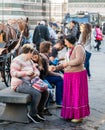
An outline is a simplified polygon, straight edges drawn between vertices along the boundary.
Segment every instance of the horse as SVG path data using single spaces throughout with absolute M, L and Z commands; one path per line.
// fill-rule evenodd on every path
M 21 18 L 22 19 L 9 19 L 7 23 L 8 25 L 12 26 L 12 27 L 20 32 L 22 32 L 24 30 L 27 23 L 27 18 L 26 20 Z
M 24 43 L 23 40 L 25 36 L 26 38 L 29 37 L 29 23 L 28 25 L 29 19 L 27 18 L 25 19 L 21 18 L 19 19 L 9 19 L 7 23 L 8 25 L 12 27 L 18 32 L 20 37 L 21 37 L 23 38 L 19 39 L 19 42 L 17 46 L 16 45 L 16 49 L 18 45 L 18 50 L 16 51 L 19 52 L 19 50 L 21 47 L 21 45 L 22 47 Z M 17 54 L 18 54 L 19 53 L 17 53 Z
M 0 24 L 0 37 L 1 35 L 0 40 L 1 38 L 0 44 L 0 48 L 5 48 L 9 51 L 7 52 L 11 52 L 11 50 L 13 50 L 16 46 L 19 40 L 21 32 L 22 32 L 26 30 L 27 23 L 27 19 L 25 20 L 21 18 L 22 19 L 9 19 L 7 22 L 7 24 L 3 24 L 5 23 Z
M 7 60 L 1 60 L 5 58 L 5 56 L 8 57 L 8 54 L 12 52 L 16 56 L 18 55 L 21 43 L 21 39 L 20 36 L 21 32 L 25 29 L 26 22 L 25 24 L 24 20 L 20 20 L 22 19 L 18 20 L 9 20 L 7 24 L 1 23 L 0 26 L 0 68 L 2 81 L 5 81 L 6 78 L 5 77 L 4 71 L 7 71 L 2 69 L 4 68 L 4 67 Z M 8 58 L 8 62 L 10 65 L 11 61 L 11 58 L 12 57 Z M 12 50 L 14 50 L 17 46 L 17 50 L 13 52 Z

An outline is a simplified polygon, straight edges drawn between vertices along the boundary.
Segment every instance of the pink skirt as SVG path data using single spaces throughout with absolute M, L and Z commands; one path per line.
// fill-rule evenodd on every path
M 63 99 L 61 112 L 61 116 L 65 119 L 78 119 L 83 118 L 89 115 L 90 113 L 89 103 L 88 92 L 88 85 L 87 74 L 86 70 L 84 70 L 80 72 L 72 72 L 64 73 L 64 82 Z

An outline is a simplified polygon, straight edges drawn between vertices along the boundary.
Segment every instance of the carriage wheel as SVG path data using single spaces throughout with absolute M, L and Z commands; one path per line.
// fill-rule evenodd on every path
M 4 67 L 4 71 L 3 72 L 5 85 L 8 87 L 10 87 L 11 78 L 10 71 L 10 67 L 12 56 L 12 54 L 8 53 L 10 54 L 7 54 L 6 58 L 5 56 Z
M 5 65 L 4 74 L 4 82 L 7 87 L 11 86 L 10 85 L 11 80 L 10 71 L 7 65 Z

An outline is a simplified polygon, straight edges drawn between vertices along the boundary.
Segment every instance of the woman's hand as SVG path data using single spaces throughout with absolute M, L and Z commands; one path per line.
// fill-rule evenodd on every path
M 61 77 L 63 80 L 64 76 L 64 75 L 60 73 L 57 73 L 57 75 Z
M 68 63 L 66 62 L 62 64 L 65 69 L 68 65 Z
M 55 71 L 56 70 L 56 66 L 52 65 L 49 66 L 49 71 Z
M 30 71 L 25 72 L 27 73 L 27 76 L 33 76 L 34 74 L 34 72 L 29 70 Z

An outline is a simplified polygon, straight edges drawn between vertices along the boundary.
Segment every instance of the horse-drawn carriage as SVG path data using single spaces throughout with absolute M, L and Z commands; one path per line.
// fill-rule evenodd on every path
M 21 39 L 20 35 L 22 35 L 27 23 L 26 22 L 26 21 L 22 19 L 17 19 L 19 20 L 8 20 L 8 23 L 6 24 L 0 24 L 0 67 L 1 77 L 1 81 L 3 81 L 8 88 L 10 85 L 11 76 L 10 75 L 10 68 L 11 60 L 12 60 L 14 56 L 18 55 L 18 52 L 21 45 Z

